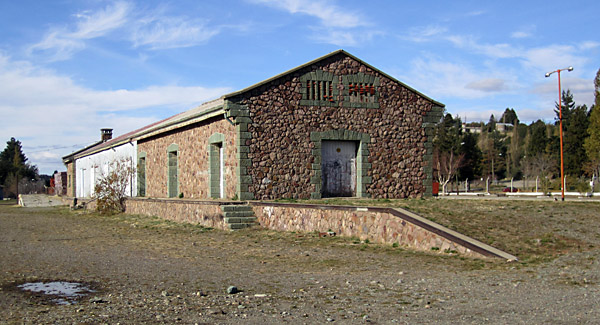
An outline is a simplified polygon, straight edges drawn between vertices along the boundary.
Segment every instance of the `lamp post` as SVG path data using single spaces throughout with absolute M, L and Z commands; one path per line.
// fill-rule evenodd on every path
M 559 113 L 560 135 L 560 147 L 561 169 L 561 199 L 563 202 L 565 198 L 564 191 L 564 170 L 563 147 L 563 136 L 562 113 L 562 97 L 561 88 L 560 73 L 565 70 L 569 71 L 573 71 L 573 67 L 569 67 L 567 68 L 560 69 L 553 71 L 549 72 L 545 74 L 545 77 L 549 77 L 551 75 L 556 72 L 558 75 L 558 82 L 559 102 L 558 100 L 559 106 Z

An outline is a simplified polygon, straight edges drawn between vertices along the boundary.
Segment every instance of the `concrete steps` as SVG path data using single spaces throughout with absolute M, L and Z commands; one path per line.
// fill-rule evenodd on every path
M 229 229 L 234 230 L 242 229 L 258 225 L 257 219 L 254 214 L 252 207 L 248 205 L 244 204 L 237 204 L 233 205 L 221 205 L 225 221 Z

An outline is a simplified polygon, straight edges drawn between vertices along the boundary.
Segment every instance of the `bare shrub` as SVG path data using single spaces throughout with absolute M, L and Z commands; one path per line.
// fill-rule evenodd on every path
M 135 169 L 130 158 L 123 158 L 110 163 L 108 174 L 103 174 L 99 177 L 95 186 L 93 196 L 97 203 L 97 211 L 104 214 L 111 214 L 125 211 L 125 199 L 128 187 L 135 173 Z

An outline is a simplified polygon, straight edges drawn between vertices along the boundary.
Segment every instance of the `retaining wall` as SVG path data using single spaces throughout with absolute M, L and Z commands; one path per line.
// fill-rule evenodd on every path
M 390 244 L 397 243 L 401 246 L 423 251 L 457 252 L 463 255 L 475 257 L 491 256 L 485 252 L 476 251 L 453 238 L 447 238 L 422 224 L 415 221 L 411 222 L 397 215 L 402 212 L 388 208 L 373 208 L 359 207 L 285 204 L 273 203 L 257 203 L 251 202 L 260 225 L 274 230 L 309 232 L 314 231 L 325 232 L 330 230 L 341 236 L 350 237 L 355 237 L 375 243 Z
M 228 204 L 240 204 L 240 202 L 202 201 L 196 200 L 137 198 L 128 198 L 126 204 L 126 213 L 153 216 L 157 216 L 168 220 L 191 223 L 224 230 L 229 229 L 225 223 L 223 211 L 220 206 Z
M 280 231 L 321 232 L 334 231 L 338 236 L 355 237 L 375 243 L 388 244 L 397 243 L 401 246 L 423 251 L 437 251 L 441 253 L 456 252 L 465 256 L 478 257 L 497 257 L 509 260 L 516 260 L 516 257 L 444 227 L 403 209 L 341 206 L 290 204 L 252 201 L 248 203 L 236 201 L 205 201 L 181 199 L 128 198 L 126 212 L 132 214 L 152 215 L 175 221 L 193 223 L 220 229 L 229 229 L 224 217 L 221 205 L 247 204 L 251 206 L 259 223 L 263 227 Z

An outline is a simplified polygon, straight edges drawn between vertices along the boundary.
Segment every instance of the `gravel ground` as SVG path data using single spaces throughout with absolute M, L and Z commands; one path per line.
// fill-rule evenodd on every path
M 258 229 L 234 232 L 207 229 L 138 216 L 101 216 L 71 212 L 61 208 L 21 208 L 0 204 L 0 323 L 183 323 L 323 323 L 477 323 L 598 323 L 600 318 L 600 232 L 598 224 L 590 226 L 587 236 L 591 248 L 569 253 L 553 260 L 536 263 L 509 263 L 413 252 L 399 248 L 379 246 L 336 237 L 320 238 L 312 234 L 280 233 Z M 97 291 L 68 304 L 56 304 L 51 297 L 20 291 L 17 286 L 24 283 L 55 280 L 87 283 Z M 228 286 L 235 286 L 242 292 L 227 294 Z

